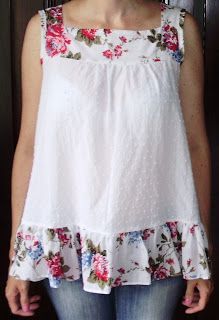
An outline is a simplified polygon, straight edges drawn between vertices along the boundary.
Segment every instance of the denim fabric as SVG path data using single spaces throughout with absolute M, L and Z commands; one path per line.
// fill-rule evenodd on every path
M 59 320 L 145 320 L 171 320 L 175 311 L 177 305 L 180 301 L 185 292 L 186 286 L 186 280 L 180 276 L 153 281 L 151 285 L 125 285 L 112 288 L 111 294 L 102 294 L 87 292 L 83 290 L 82 278 L 71 282 L 63 281 L 62 285 L 58 288 L 50 288 L 48 279 L 44 279 L 42 282 L 55 309 Z

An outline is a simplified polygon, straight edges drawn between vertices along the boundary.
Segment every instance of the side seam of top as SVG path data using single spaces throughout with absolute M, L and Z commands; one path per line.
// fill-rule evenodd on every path
M 41 37 L 40 55 L 40 61 L 42 65 L 46 56 L 46 42 L 47 24 L 47 18 L 46 13 L 44 9 L 40 9 L 42 10 L 38 10 L 38 13 L 40 17 L 40 21 Z

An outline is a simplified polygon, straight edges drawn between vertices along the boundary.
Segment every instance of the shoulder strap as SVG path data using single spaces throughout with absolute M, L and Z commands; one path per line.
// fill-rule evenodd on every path
M 181 8 L 179 13 L 179 17 L 178 21 L 179 25 L 178 29 L 179 41 L 179 47 L 182 53 L 182 55 L 181 64 L 184 60 L 185 51 L 184 40 L 184 22 L 187 11 L 186 9 L 182 8 Z
M 40 55 L 41 63 L 43 63 L 43 60 L 48 56 L 53 56 L 53 51 L 51 49 L 52 44 L 50 43 L 55 37 L 56 36 L 60 36 L 63 26 L 62 5 L 58 5 L 56 6 L 47 8 L 47 9 L 38 10 L 39 16 L 40 14 L 41 28 L 41 46 Z M 59 30 L 56 26 L 58 26 Z
M 40 55 L 40 61 L 42 65 L 45 55 L 46 39 L 47 25 L 47 21 L 46 14 L 45 10 L 41 9 L 43 10 L 38 10 L 38 14 L 40 15 L 40 20 L 41 34 L 41 38 Z
M 184 47 L 184 24 L 185 16 L 187 12 L 186 9 L 175 6 L 174 6 L 163 4 L 162 7 L 163 14 L 162 21 L 162 37 L 167 47 L 167 49 L 178 63 L 182 63 L 184 59 L 185 48 Z

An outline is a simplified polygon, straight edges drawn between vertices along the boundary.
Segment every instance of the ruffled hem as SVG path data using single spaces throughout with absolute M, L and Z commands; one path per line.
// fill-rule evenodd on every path
M 8 274 L 22 280 L 39 281 L 48 278 L 50 287 L 57 288 L 61 285 L 62 280 L 73 281 L 78 279 L 82 276 L 84 290 L 89 292 L 104 293 L 108 294 L 113 287 L 130 284 L 142 284 L 149 285 L 153 281 L 181 275 L 187 280 L 200 278 L 205 279 L 211 279 L 211 273 L 209 264 L 208 243 L 203 224 L 190 224 L 179 221 L 171 221 L 155 227 L 134 231 L 115 234 L 111 236 L 97 233 L 78 226 L 55 228 L 47 228 L 35 225 L 21 224 L 18 229 L 14 246 L 14 254 Z

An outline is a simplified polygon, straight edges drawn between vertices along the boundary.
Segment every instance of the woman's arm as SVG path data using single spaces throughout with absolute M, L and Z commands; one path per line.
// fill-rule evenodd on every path
M 12 209 L 12 221 L 11 244 L 10 256 L 14 250 L 12 249 L 17 229 L 20 222 L 28 187 L 32 165 L 34 145 L 34 139 L 36 122 L 41 84 L 42 73 L 39 56 L 40 54 L 40 31 L 39 29 L 40 23 L 38 15 L 31 18 L 27 26 L 24 38 L 21 60 L 22 92 L 22 103 L 21 126 L 18 141 L 14 155 L 12 171 L 12 193 L 11 197 Z
M 23 44 L 21 61 L 22 75 L 22 105 L 21 126 L 18 141 L 14 155 L 12 171 L 12 193 L 11 197 L 12 207 L 12 221 L 11 244 L 9 255 L 10 262 L 13 255 L 13 247 L 17 229 L 21 220 L 24 205 L 27 192 L 32 165 L 33 157 L 35 129 L 39 102 L 42 77 L 42 68 L 40 62 L 40 37 L 41 33 L 40 28 L 40 16 L 37 14 L 31 18 L 27 26 L 24 38 Z M 6 284 L 5 293 L 10 308 L 12 313 L 21 316 L 29 316 L 34 315 L 34 310 L 39 307 L 38 301 L 41 296 L 35 295 L 29 298 L 29 281 L 25 281 L 9 276 Z
M 211 160 L 210 149 L 205 126 L 204 109 L 204 68 L 202 43 L 198 24 L 193 16 L 187 13 L 186 15 L 184 29 L 185 53 L 184 61 L 181 66 L 180 85 L 180 96 L 190 150 L 195 183 L 196 187 L 200 210 L 201 219 L 206 230 L 209 242 L 210 256 L 212 252 L 210 223 L 211 175 Z M 183 304 L 189 307 L 184 311 L 189 314 L 203 310 L 205 307 L 213 290 L 213 284 L 211 280 L 197 279 L 187 281 L 187 287 Z M 196 287 L 199 292 L 194 292 Z
M 211 240 L 210 212 L 211 206 L 211 159 L 210 148 L 206 131 L 204 113 L 204 67 L 202 43 L 198 24 L 191 14 L 186 15 L 184 30 L 185 46 L 185 59 L 181 66 L 180 89 L 180 94 L 182 106 L 190 150 L 194 176 L 200 209 L 201 218 L 206 230 L 209 241 Z

